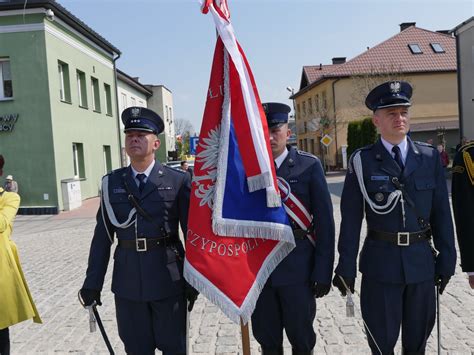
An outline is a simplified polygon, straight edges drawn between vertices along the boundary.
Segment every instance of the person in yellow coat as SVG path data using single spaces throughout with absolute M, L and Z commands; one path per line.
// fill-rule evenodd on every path
M 28 288 L 20 263 L 16 245 L 10 238 L 12 231 L 13 222 L 20 204 L 20 196 L 16 193 L 6 191 L 0 186 L 0 355 L 9 355 L 10 351 L 9 327 L 20 322 L 33 318 L 34 323 L 42 323 L 39 315 Z M 5 162 L 3 156 L 0 154 L 0 177 Z

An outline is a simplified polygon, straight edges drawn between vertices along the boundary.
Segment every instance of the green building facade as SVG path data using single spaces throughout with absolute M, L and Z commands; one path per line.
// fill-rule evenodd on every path
M 0 2 L 0 119 L 0 152 L 5 158 L 4 175 L 12 175 L 19 185 L 19 192 L 22 199 L 20 213 L 57 213 L 68 205 L 67 196 L 63 191 L 69 180 L 80 185 L 80 200 L 98 195 L 101 178 L 105 173 L 120 166 L 120 137 L 117 110 L 115 61 L 121 52 L 54 1 L 30 1 L 23 11 L 24 1 Z

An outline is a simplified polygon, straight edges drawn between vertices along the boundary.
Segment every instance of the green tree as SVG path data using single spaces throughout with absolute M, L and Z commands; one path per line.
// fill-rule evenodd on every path
M 348 125 L 348 131 L 347 140 L 348 144 L 347 153 L 349 157 L 356 149 L 375 143 L 378 137 L 375 125 L 373 125 L 371 117 L 367 117 L 360 120 L 350 122 Z

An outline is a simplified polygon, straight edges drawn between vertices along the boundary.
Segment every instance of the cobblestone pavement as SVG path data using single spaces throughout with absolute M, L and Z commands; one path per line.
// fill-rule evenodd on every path
M 108 354 L 99 332 L 89 334 L 87 312 L 78 304 L 77 293 L 83 282 L 91 236 L 94 228 L 97 199 L 86 201 L 83 207 L 76 211 L 63 213 L 57 216 L 17 216 L 13 236 L 18 245 L 23 266 L 32 293 L 43 319 L 43 326 L 27 321 L 11 327 L 12 355 L 35 354 Z M 330 294 L 317 302 L 317 316 L 314 324 L 317 334 L 316 354 L 367 354 L 368 350 L 356 295 L 356 318 L 345 318 L 345 301 L 334 289 Z M 442 343 L 443 354 L 474 354 L 474 291 L 469 288 L 465 275 L 458 269 L 441 299 Z M 190 326 L 190 354 L 241 354 L 240 327 L 232 323 L 213 305 L 200 296 L 191 315 Z M 113 299 L 110 289 L 110 270 L 105 281 L 103 296 L 103 306 L 98 309 L 117 354 L 125 354 L 117 332 Z M 333 197 L 336 225 L 340 223 L 339 198 L 342 187 L 343 175 L 328 175 L 328 182 Z M 428 354 L 437 354 L 436 326 L 428 343 Z M 251 353 L 260 353 L 258 345 L 251 336 Z M 289 343 L 285 340 L 285 354 L 291 354 Z M 400 343 L 396 350 L 400 354 Z

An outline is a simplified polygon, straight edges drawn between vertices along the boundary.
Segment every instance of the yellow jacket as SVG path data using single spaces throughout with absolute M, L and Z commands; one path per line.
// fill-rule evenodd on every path
M 42 323 L 28 288 L 20 263 L 16 245 L 10 238 L 12 230 L 13 221 L 19 208 L 20 198 L 18 194 L 11 192 L 7 192 L 0 186 L 0 330 L 25 320 L 33 318 L 34 323 Z

